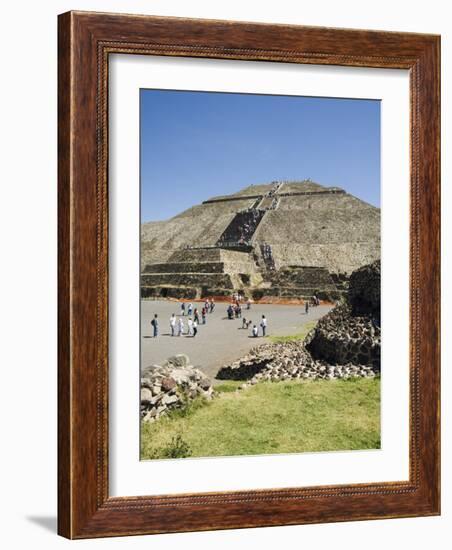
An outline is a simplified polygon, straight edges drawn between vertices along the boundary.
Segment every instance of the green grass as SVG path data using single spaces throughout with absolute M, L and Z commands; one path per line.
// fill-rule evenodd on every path
M 222 383 L 215 386 L 214 387 L 215 391 L 221 393 L 227 393 L 234 392 L 246 381 L 242 380 L 230 380 L 222 382 Z
M 216 388 L 221 394 L 209 403 L 198 398 L 184 410 L 175 411 L 152 424 L 142 423 L 141 436 L 141 458 L 171 458 L 268 454 L 344 450 L 371 449 L 380 448 L 380 379 L 312 381 L 263 382 L 239 392 L 233 391 L 235 383 L 228 382 Z
M 286 336 L 268 336 L 268 340 L 273 343 L 284 343 L 292 341 L 304 340 L 307 335 L 316 325 L 318 321 L 311 321 L 304 324 L 301 328 L 299 332 L 295 334 Z

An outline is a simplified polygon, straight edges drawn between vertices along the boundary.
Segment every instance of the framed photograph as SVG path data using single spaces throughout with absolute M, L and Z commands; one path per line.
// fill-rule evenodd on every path
M 59 15 L 58 199 L 59 215 L 59 385 L 59 533 L 68 539 L 434 515 L 440 514 L 440 341 L 440 254 L 439 37 L 430 35 L 81 12 Z

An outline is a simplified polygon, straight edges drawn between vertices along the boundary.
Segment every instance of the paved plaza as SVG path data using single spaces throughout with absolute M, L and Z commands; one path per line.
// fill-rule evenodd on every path
M 206 325 L 199 323 L 197 337 L 185 335 L 172 337 L 169 322 L 172 312 L 179 318 L 180 303 L 172 301 L 164 301 L 142 300 L 141 305 L 141 345 L 142 367 L 154 364 L 160 364 L 173 354 L 184 353 L 189 356 L 191 363 L 213 379 L 220 367 L 242 356 L 255 346 L 270 341 L 262 336 L 262 331 L 259 324 L 263 314 L 267 317 L 267 335 L 277 336 L 297 334 L 305 323 L 318 319 L 326 314 L 332 306 L 323 305 L 310 309 L 309 313 L 305 315 L 304 306 L 294 305 L 253 304 L 250 311 L 243 307 L 242 316 L 252 320 L 259 328 L 259 338 L 252 337 L 251 330 L 242 329 L 242 319 L 229 320 L 226 311 L 228 303 L 217 303 L 214 312 L 207 315 Z M 152 337 L 153 330 L 150 322 L 156 313 L 159 317 L 159 335 L 156 339 Z M 194 301 L 193 306 L 201 310 L 204 304 Z M 187 329 L 187 314 L 184 318 L 185 331 Z

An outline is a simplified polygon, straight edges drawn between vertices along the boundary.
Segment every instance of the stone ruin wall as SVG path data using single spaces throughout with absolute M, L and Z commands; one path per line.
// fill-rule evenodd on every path
M 320 320 L 308 344 L 307 348 L 313 357 L 340 364 L 349 363 L 370 365 L 376 370 L 380 369 L 381 334 L 380 321 L 380 305 L 381 265 L 379 260 L 353 271 L 350 280 L 346 303 L 336 307 L 332 312 Z
M 358 315 L 362 313 L 371 315 L 379 321 L 381 316 L 381 263 L 379 260 L 367 265 L 366 265 L 353 272 L 350 278 L 349 299 L 353 314 Z

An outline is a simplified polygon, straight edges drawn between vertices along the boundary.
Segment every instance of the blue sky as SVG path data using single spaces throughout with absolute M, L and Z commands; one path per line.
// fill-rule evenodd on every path
M 246 94 L 152 90 L 140 90 L 141 153 L 141 218 L 143 222 L 166 219 L 212 196 L 233 193 L 248 185 L 284 179 L 295 180 L 310 179 L 326 186 L 337 186 L 373 205 L 380 207 L 380 102 L 375 100 L 338 99 Z

